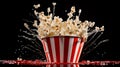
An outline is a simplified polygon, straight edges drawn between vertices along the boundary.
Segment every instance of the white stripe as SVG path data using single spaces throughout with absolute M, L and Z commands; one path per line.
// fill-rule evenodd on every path
M 76 67 L 80 67 L 78 63 L 76 66 Z
M 78 41 L 76 45 L 78 45 L 76 47 L 75 54 L 73 60 L 73 62 L 74 64 L 78 53 L 78 50 L 80 45 L 81 39 L 78 38 Z
M 68 52 L 68 57 L 67 62 L 70 62 L 71 54 L 72 54 L 72 50 L 74 39 L 75 38 L 71 38 L 69 39 Z
M 57 67 L 55 63 L 53 66 L 53 67 Z M 51 67 L 52 67 L 52 66 L 51 65 Z
M 46 67 L 51 67 L 51 65 L 46 65 Z
M 63 64 L 60 64 L 60 67 L 64 67 Z
M 71 64 L 67 64 L 67 67 L 71 67 Z
M 55 43 L 54 38 L 50 38 L 51 47 L 52 51 L 53 55 L 52 53 L 53 57 L 54 62 L 56 62 L 56 56 Z
M 64 37 L 59 37 L 59 41 L 60 45 L 59 44 L 60 48 L 60 62 L 63 62 L 64 58 L 63 55 L 64 57 Z
M 50 56 L 50 54 L 48 48 L 48 43 L 46 43 L 46 39 L 44 39 L 44 41 L 45 45 L 43 45 L 47 48 L 46 49 L 45 53 L 48 53 L 48 58 L 46 59 L 49 59 L 51 63 Z
M 73 67 L 76 67 L 76 64 L 74 64 Z
M 78 57 L 79 59 L 82 51 L 83 46 L 81 46 L 81 47 L 80 53 Z M 84 42 L 82 42 L 81 45 L 84 45 Z M 77 63 L 79 61 L 77 58 Z

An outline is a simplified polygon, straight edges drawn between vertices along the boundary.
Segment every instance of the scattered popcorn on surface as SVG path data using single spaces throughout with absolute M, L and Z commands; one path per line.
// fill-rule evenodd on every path
M 81 22 L 79 18 L 81 13 L 81 9 L 79 9 L 78 13 L 80 14 L 76 16 L 74 16 L 76 18 L 73 18 L 73 15 L 76 11 L 75 8 L 75 6 L 73 6 L 72 5 L 71 10 L 67 15 L 68 15 L 68 19 L 66 21 L 62 21 L 64 20 L 58 16 L 53 16 L 53 12 L 52 14 L 49 6 L 47 9 L 48 15 L 45 15 L 43 11 L 39 12 L 38 13 L 35 9 L 34 12 L 34 14 L 37 16 L 40 23 L 38 25 L 36 20 L 35 19 L 33 26 L 37 28 L 37 31 L 40 38 L 50 37 L 55 36 L 74 36 L 81 37 L 87 39 L 88 37 L 88 33 L 90 32 L 88 32 L 90 28 L 94 27 L 95 24 L 95 22 L 87 21 L 87 20 L 83 22 L 82 21 Z M 104 31 L 104 26 L 100 27 L 95 27 L 96 28 L 92 31 L 97 32 Z M 36 8 L 40 7 L 40 4 L 36 5 L 33 6 Z M 55 8 L 56 3 L 52 3 L 52 4 L 54 7 Z M 25 25 L 27 27 L 28 27 L 26 23 Z
M 23 59 L 18 57 L 17 60 L 19 61 L 23 61 L 21 60 Z

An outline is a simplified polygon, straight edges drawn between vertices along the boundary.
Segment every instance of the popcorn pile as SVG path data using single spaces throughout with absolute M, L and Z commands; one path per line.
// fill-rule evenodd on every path
M 90 28 L 94 27 L 95 23 L 96 22 L 87 21 L 87 20 L 83 22 L 82 21 L 81 22 L 79 18 L 81 11 L 81 9 L 79 9 L 79 15 L 75 16 L 74 15 L 75 11 L 76 13 L 75 6 L 73 6 L 72 5 L 71 10 L 68 14 L 67 13 L 68 17 L 66 21 L 62 21 L 64 20 L 58 16 L 54 16 L 55 7 L 56 3 L 52 3 L 53 5 L 53 13 L 51 13 L 51 10 L 49 6 L 47 9 L 48 15 L 45 15 L 43 11 L 39 12 L 38 12 L 35 10 L 34 9 L 34 13 L 38 18 L 40 23 L 38 24 L 37 20 L 34 20 L 34 22 L 33 26 L 37 28 L 38 35 L 42 38 L 56 36 L 73 36 L 82 37 L 86 39 L 88 38 L 88 34 L 90 33 L 89 30 Z M 92 33 L 97 32 L 104 31 L 104 26 L 100 27 L 95 27 L 95 29 L 90 32 L 94 32 Z M 34 5 L 35 8 L 36 9 L 40 7 L 40 4 L 36 5 Z M 74 19 L 72 18 L 75 17 Z

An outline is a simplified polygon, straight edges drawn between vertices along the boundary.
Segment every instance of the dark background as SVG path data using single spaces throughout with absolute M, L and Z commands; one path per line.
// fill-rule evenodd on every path
M 54 1 L 50 0 L 25 0 L 27 1 L 21 0 L 16 0 L 18 1 L 8 2 L 8 1 L 3 4 L 5 5 L 2 5 L 1 15 L 1 19 L 3 24 L 1 24 L 1 31 L 2 35 L 1 36 L 0 53 L 0 60 L 7 59 L 16 59 L 19 55 L 15 53 L 15 50 L 19 48 L 20 45 L 17 42 L 17 36 L 19 33 L 19 31 L 18 30 L 23 27 L 23 23 L 24 23 L 23 19 L 26 19 L 31 20 L 31 18 L 29 14 L 32 13 L 33 4 L 37 4 L 40 3 L 41 5 L 40 10 L 46 11 L 47 7 L 51 7 L 52 9 L 52 2 L 56 2 L 57 3 L 56 7 L 56 11 L 55 13 L 61 17 L 65 18 L 67 13 L 66 14 L 65 10 L 68 10 L 69 13 L 70 7 L 74 5 L 78 11 L 79 8 L 83 10 L 82 11 L 80 18 L 83 22 L 85 20 L 94 21 L 96 22 L 96 26 L 100 26 L 104 25 L 105 26 L 105 30 L 103 35 L 99 40 L 105 39 L 109 39 L 109 42 L 102 44 L 99 46 L 94 50 L 92 52 L 81 58 L 83 60 L 120 60 L 120 55 L 119 38 L 118 32 L 119 30 L 119 26 L 117 26 L 117 23 L 119 23 L 119 21 L 116 21 L 117 9 L 117 8 L 116 4 L 112 1 L 106 2 L 103 0 L 98 1 L 88 0 L 89 1 L 85 0 L 81 1 L 82 0 L 58 0 Z M 31 59 L 31 55 L 32 56 L 34 55 L 30 53 L 29 56 L 24 57 L 25 60 L 27 58 Z M 7 4 L 8 3 L 10 4 Z

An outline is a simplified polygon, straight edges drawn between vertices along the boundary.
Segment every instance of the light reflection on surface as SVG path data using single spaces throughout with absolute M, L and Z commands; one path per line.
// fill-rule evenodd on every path
M 45 67 L 104 67 L 117 66 L 119 65 L 120 67 L 120 61 L 94 61 L 84 60 L 80 62 L 76 63 L 58 63 L 50 62 L 52 63 L 48 62 L 44 62 L 39 60 L 0 60 L 0 64 L 7 65 L 14 65 L 20 67 L 18 66 L 27 67 L 25 66 L 30 67 L 42 67 L 40 66 Z

